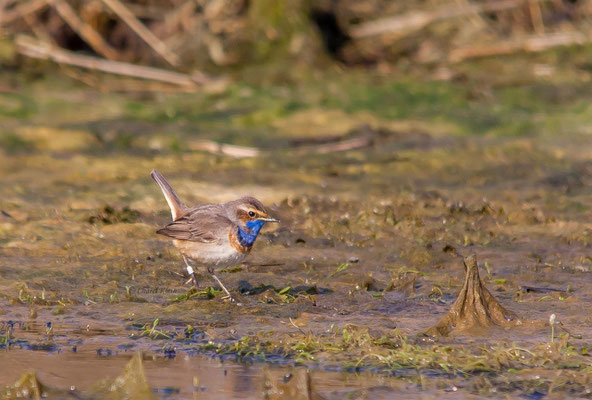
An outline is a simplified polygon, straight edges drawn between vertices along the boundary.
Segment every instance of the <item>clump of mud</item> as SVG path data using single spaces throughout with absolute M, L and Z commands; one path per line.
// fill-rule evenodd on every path
M 47 397 L 46 390 L 37 378 L 35 372 L 27 372 L 16 382 L 12 385 L 5 388 L 3 392 L 0 393 L 0 398 L 8 400 L 13 399 L 29 399 L 40 400 L 43 398 Z
M 152 400 L 156 399 L 147 381 L 144 370 L 141 353 L 137 352 L 128 363 L 121 374 L 112 381 L 107 380 L 100 383 L 96 392 L 100 398 L 106 398 L 114 400 L 135 399 L 143 399 Z
M 430 336 L 447 336 L 452 332 L 470 331 L 475 334 L 480 330 L 493 326 L 507 327 L 516 325 L 520 323 L 517 315 L 503 307 L 487 289 L 482 282 L 479 275 L 477 262 L 474 254 L 464 259 L 465 277 L 463 286 L 457 298 L 450 311 L 435 325 L 423 333 Z

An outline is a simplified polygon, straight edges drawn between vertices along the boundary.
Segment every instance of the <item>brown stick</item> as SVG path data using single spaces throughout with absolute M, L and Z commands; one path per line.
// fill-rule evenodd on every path
M 9 6 L 11 4 L 7 1 L 9 0 L 0 0 L 0 20 L 1 20 L 4 13 L 5 8 Z
M 336 142 L 319 145 L 309 149 L 310 153 L 325 154 L 335 152 L 351 150 L 368 147 L 372 145 L 373 141 L 372 136 L 366 136 L 348 139 Z
M 533 0 L 529 0 L 529 11 L 534 30 L 538 34 L 544 34 L 544 26 L 541 8 L 540 9 L 540 4 Z
M 137 19 L 131 11 L 118 0 L 101 0 L 115 13 L 139 36 L 158 54 L 170 64 L 176 67 L 179 63 L 179 60 L 177 56 L 171 52 L 169 50 L 165 44 L 158 38 Z
M 469 59 L 499 55 L 505 55 L 520 52 L 541 52 L 553 48 L 562 46 L 577 45 L 592 42 L 592 37 L 581 32 L 564 32 L 544 35 L 540 35 L 530 36 L 522 39 L 500 42 L 489 45 L 469 46 L 456 49 L 451 51 L 448 58 L 448 62 L 455 63 Z
M 55 47 L 26 36 L 20 36 L 16 38 L 17 52 L 33 58 L 44 59 L 48 59 L 56 62 L 94 70 L 137 78 L 164 82 L 182 86 L 196 86 L 196 82 L 188 75 L 176 72 L 150 67 L 136 65 L 122 62 L 106 60 L 95 57 L 78 55 L 74 53 Z
M 133 14 L 137 18 L 145 18 L 153 20 L 161 20 L 166 14 L 169 8 L 171 8 L 164 5 L 159 8 L 158 3 L 162 4 L 165 2 L 143 2 L 149 4 L 137 4 L 126 2 L 125 5 Z
M 195 86 L 181 86 L 158 81 L 140 80 L 133 78 L 112 79 L 107 80 L 101 79 L 95 74 L 91 72 L 86 72 L 79 68 L 63 64 L 60 64 L 61 70 L 67 75 L 101 92 L 158 92 L 162 93 L 167 92 L 195 92 Z
M 195 0 L 190 0 L 173 10 L 167 13 L 164 17 L 163 23 L 165 32 L 171 32 L 174 26 L 180 24 L 183 20 L 189 16 L 192 16 L 195 5 Z
M 20 4 L 20 5 L 8 11 L 4 10 L 0 16 L 0 24 L 7 24 L 13 22 L 13 21 L 26 15 L 37 11 L 41 9 L 47 5 L 47 0 L 32 0 L 28 2 Z
M 463 6 L 453 6 L 447 5 L 430 12 L 426 11 L 413 11 L 402 15 L 379 19 L 359 24 L 354 26 L 350 29 L 349 34 L 352 38 L 357 39 L 386 34 L 407 34 L 417 31 L 434 22 L 461 17 L 467 15 L 504 10 L 519 7 L 528 0 L 494 0 L 485 3 L 477 4 L 471 4 Z M 530 0 L 533 2 L 546 1 L 544 0 Z
M 347 151 L 371 146 L 374 142 L 374 135 L 366 134 L 368 135 L 341 140 L 334 142 L 297 148 L 290 154 L 326 154 L 334 152 Z M 238 158 L 249 158 L 264 155 L 266 152 L 257 148 L 224 144 L 208 140 L 201 140 L 188 143 L 188 148 L 197 151 L 204 151 L 215 154 L 220 154 Z
M 104 40 L 98 32 L 79 18 L 77 14 L 65 0 L 50 0 L 52 5 L 68 25 L 77 33 L 98 53 L 111 60 L 115 60 L 119 58 L 117 52 L 106 42 Z

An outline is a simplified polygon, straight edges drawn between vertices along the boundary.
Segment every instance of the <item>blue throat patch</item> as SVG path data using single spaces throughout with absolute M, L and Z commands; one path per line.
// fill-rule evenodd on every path
M 259 232 L 265 223 L 265 221 L 259 220 L 252 221 L 248 221 L 246 224 L 246 230 L 244 230 L 239 227 L 238 230 L 238 240 L 241 246 L 246 247 L 252 247 L 257 237 Z

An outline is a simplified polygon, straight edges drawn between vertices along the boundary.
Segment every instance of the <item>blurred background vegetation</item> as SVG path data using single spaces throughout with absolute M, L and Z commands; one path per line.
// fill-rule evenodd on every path
M 6 117 L 43 116 L 46 111 L 57 120 L 71 121 L 60 117 L 72 104 L 63 98 L 51 100 L 50 88 L 91 87 L 103 93 L 128 92 L 120 116 L 153 122 L 190 121 L 216 132 L 206 139 L 260 145 L 288 130 L 291 136 L 343 134 L 361 126 L 384 127 L 386 120 L 431 122 L 429 133 L 525 135 L 587 131 L 591 121 L 588 104 L 591 78 L 592 0 L 419 0 L 408 2 L 375 0 L 0 0 L 0 113 Z M 106 111 L 114 100 L 104 100 L 104 104 L 91 106 Z M 246 137 L 239 134 L 255 127 L 259 134 Z M 66 101 L 50 110 L 44 102 Z M 32 83 L 44 80 L 44 88 L 32 89 Z M 193 149 L 213 150 L 202 143 Z
M 435 80 L 461 80 L 467 75 L 465 62 L 485 58 L 496 60 L 521 59 L 514 71 L 541 77 L 552 75 L 557 67 L 570 60 L 574 49 L 582 54 L 592 38 L 591 26 L 592 2 L 587 0 L 420 0 L 401 2 L 381 0 L 7 0 L 1 0 L 0 7 L 1 60 L 5 66 L 19 67 L 32 64 L 29 58 L 53 60 L 59 64 L 160 81 L 188 89 L 196 85 L 222 84 L 217 78 L 223 75 L 256 70 L 255 76 L 282 79 L 297 76 L 302 67 L 325 68 L 328 64 L 347 69 L 359 67 L 371 68 L 385 74 L 413 73 Z M 499 78 L 490 74 L 506 75 L 507 66 L 495 64 L 486 72 L 489 79 Z M 71 74 L 88 83 L 96 83 L 96 78 L 77 70 Z M 576 67 L 587 73 L 591 67 L 585 56 Z M 541 52 L 554 53 L 544 58 L 529 58 L 524 55 Z M 528 61 L 535 66 L 524 71 L 524 61 Z M 159 71 L 132 67 L 155 66 Z
M 587 134 L 592 124 L 589 102 L 592 85 L 592 23 L 592 0 L 419 0 L 408 2 L 373 0 L 0 0 L 0 117 L 61 128 L 85 121 L 82 128 L 109 141 L 95 130 L 115 130 L 118 145 L 131 146 L 130 126 L 96 122 L 112 118 L 141 121 L 149 126 L 167 123 L 167 144 L 149 145 L 177 150 L 185 147 L 241 157 L 255 156 L 261 147 L 312 145 L 354 137 L 354 142 L 336 144 L 333 151 L 368 146 L 375 141 L 360 139 L 368 126 L 373 131 L 420 131 L 432 134 L 519 136 L 572 133 Z M 9 148 L 29 139 L 3 131 L 2 141 Z M 221 142 L 254 147 L 234 149 L 214 147 Z M 190 136 L 213 142 L 186 143 Z M 102 97 L 88 99 L 93 90 Z M 76 89 L 87 91 L 77 98 Z M 120 91 L 124 96 L 107 97 Z

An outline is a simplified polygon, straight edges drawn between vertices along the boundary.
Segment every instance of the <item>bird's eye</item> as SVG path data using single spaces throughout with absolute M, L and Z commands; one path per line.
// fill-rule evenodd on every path
M 254 211 L 249 211 L 248 214 L 250 217 L 255 217 L 255 215 L 256 215 Z

